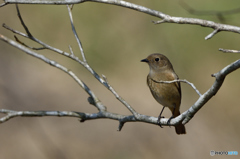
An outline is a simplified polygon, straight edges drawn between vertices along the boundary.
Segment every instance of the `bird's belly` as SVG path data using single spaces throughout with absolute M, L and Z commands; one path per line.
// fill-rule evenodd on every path
M 178 105 L 181 100 L 181 98 L 177 89 L 172 89 L 176 87 L 171 87 L 172 84 L 161 84 L 157 83 L 150 89 L 152 94 L 157 102 L 164 106 L 168 107 L 172 107 L 173 108 L 177 105 Z

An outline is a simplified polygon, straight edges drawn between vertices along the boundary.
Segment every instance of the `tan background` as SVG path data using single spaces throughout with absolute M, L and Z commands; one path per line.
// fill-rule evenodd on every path
M 192 158 L 201 159 L 210 157 L 210 150 L 223 151 L 240 151 L 239 97 L 240 93 L 240 73 L 239 69 L 228 76 L 218 94 L 202 108 L 186 126 L 187 135 L 176 136 L 174 128 L 165 127 L 161 129 L 155 125 L 140 123 L 126 123 L 121 132 L 117 132 L 118 122 L 111 120 L 94 120 L 81 123 L 75 118 L 46 117 L 42 118 L 16 118 L 0 125 L 0 158 L 7 159 L 13 158 L 17 159 L 28 158 L 41 159 L 48 158 L 67 159 L 90 158 L 115 159 L 176 158 Z M 206 42 L 203 38 L 211 33 L 212 29 L 189 25 L 166 24 L 154 25 L 150 20 L 159 20 L 157 18 L 124 8 L 105 4 L 88 2 L 74 6 L 73 12 L 74 20 L 79 35 L 82 41 L 89 64 L 100 74 L 106 75 L 109 81 L 119 94 L 140 113 L 152 116 L 157 116 L 162 108 L 152 97 L 146 85 L 146 77 L 149 70 L 148 65 L 139 62 L 151 53 L 158 52 L 162 53 L 169 57 L 179 77 L 194 83 L 202 94 L 213 84 L 214 80 L 210 75 L 217 72 L 227 65 L 239 58 L 240 54 L 225 54 L 218 51 L 219 48 L 234 49 L 240 49 L 239 43 L 240 39 L 239 34 L 226 32 L 221 32 Z M 89 112 L 96 112 L 97 110 L 87 102 L 87 95 L 68 75 L 0 41 L 0 108 L 18 110 L 63 110 Z M 66 6 L 24 5 L 19 5 L 22 15 L 32 34 L 43 41 L 57 48 L 68 51 L 68 45 L 72 45 L 75 55 L 80 55 L 70 25 Z M 47 51 L 38 51 L 44 55 L 55 60 L 74 71 L 95 93 L 111 112 L 126 114 L 131 113 L 115 99 L 113 95 L 100 84 L 80 65 L 55 53 Z M 179 5 L 177 0 L 168 1 L 131 1 L 133 2 L 174 16 L 193 17 L 219 22 L 215 16 L 200 16 L 190 15 Z M 224 10 L 233 9 L 240 5 L 238 0 L 226 1 L 222 0 L 202 1 L 192 1 L 188 0 L 187 3 L 193 7 L 202 10 Z M 24 31 L 17 17 L 15 5 L 8 5 L 0 9 L 0 24 L 5 23 L 15 29 Z M 189 85 L 182 84 L 183 97 L 182 101 L 181 112 L 187 110 L 196 100 L 198 96 Z M 240 14 L 226 16 L 226 23 L 239 26 L 239 20 Z M 13 34 L 0 26 L 0 33 L 13 39 Z M 38 45 L 18 36 L 23 42 L 37 47 Z M 164 114 L 165 118 L 170 116 L 169 110 L 165 110 Z M 215 158 L 226 158 L 226 156 L 215 156 Z

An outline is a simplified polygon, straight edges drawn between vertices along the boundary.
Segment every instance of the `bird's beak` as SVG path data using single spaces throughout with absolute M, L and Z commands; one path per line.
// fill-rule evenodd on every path
M 148 64 L 149 60 L 148 59 L 144 59 L 140 61 L 143 62 L 147 62 Z

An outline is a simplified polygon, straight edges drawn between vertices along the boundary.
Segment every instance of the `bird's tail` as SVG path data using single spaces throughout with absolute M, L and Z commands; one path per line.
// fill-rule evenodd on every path
M 181 123 L 175 126 L 175 130 L 178 135 L 182 134 L 186 134 L 185 126 Z
M 182 134 L 186 134 L 186 130 L 184 125 L 181 123 L 179 123 L 179 124 L 175 126 L 175 130 L 178 135 Z M 181 114 L 180 113 L 179 111 L 175 111 L 174 116 L 175 117 L 176 117 Z

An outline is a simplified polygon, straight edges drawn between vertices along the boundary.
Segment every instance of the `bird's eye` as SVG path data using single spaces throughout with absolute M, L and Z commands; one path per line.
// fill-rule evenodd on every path
M 159 58 L 155 58 L 156 63 L 158 60 L 159 62 Z

